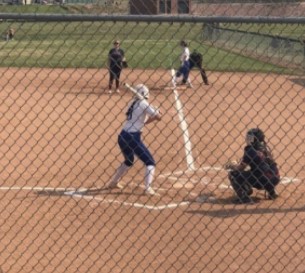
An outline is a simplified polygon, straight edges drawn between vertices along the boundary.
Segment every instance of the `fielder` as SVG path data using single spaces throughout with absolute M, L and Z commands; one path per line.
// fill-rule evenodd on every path
M 202 54 L 194 50 L 195 51 L 191 54 L 190 55 L 190 70 L 195 67 L 199 68 L 200 73 L 203 81 L 205 84 L 205 85 L 209 85 L 209 84 L 205 69 L 203 68 L 202 63 L 203 61 Z
M 181 77 L 182 75 L 182 84 L 186 84 L 187 86 L 191 88 L 193 87 L 190 81 L 189 77 L 190 67 L 190 63 L 189 58 L 190 60 L 190 51 L 185 41 L 181 41 L 180 44 L 180 45 L 182 48 L 183 49 L 181 55 L 180 54 L 181 65 L 180 67 L 174 76 L 173 75 L 172 81 L 173 87 L 176 88 L 177 82 L 177 78 Z
M 119 87 L 120 83 L 120 79 L 121 73 L 123 66 L 124 62 L 126 65 L 125 53 L 123 52 L 125 51 L 120 48 L 120 43 L 118 40 L 114 41 L 114 48 L 113 48 L 109 51 L 108 58 L 109 76 L 109 80 L 108 89 L 109 89 L 108 93 L 111 94 L 112 92 L 112 85 L 114 80 L 115 80 L 116 92 L 120 93 Z
M 142 131 L 145 125 L 155 121 L 161 121 L 161 113 L 148 103 L 149 95 L 149 90 L 144 84 L 140 84 L 135 87 L 137 92 L 142 96 L 143 100 L 136 97 L 133 100 L 130 104 L 126 114 L 127 119 L 118 138 L 118 143 L 125 160 L 117 170 L 107 187 L 107 189 L 122 188 L 119 182 L 122 177 L 134 163 L 134 157 L 135 155 L 146 165 L 145 178 L 145 193 L 149 195 L 154 195 L 155 193 L 152 187 L 156 162 L 148 149 L 141 140 Z
M 267 199 L 273 200 L 277 198 L 278 196 L 275 190 L 276 185 L 279 183 L 280 179 L 279 171 L 276 163 L 274 160 L 271 152 L 265 141 L 265 136 L 262 130 L 255 128 L 249 130 L 246 135 L 246 146 L 244 149 L 244 154 L 240 162 L 241 163 L 229 163 L 224 167 L 229 170 L 229 179 L 234 190 L 237 195 L 237 199 L 233 203 L 251 203 L 252 201 L 250 196 L 253 192 L 253 188 L 267 191 Z M 248 165 L 251 170 L 245 170 Z

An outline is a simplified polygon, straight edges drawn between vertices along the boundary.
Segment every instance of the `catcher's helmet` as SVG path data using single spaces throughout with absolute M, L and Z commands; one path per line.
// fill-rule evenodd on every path
M 149 89 L 143 84 L 137 84 L 135 88 L 139 94 L 140 94 L 146 99 L 150 98 L 149 97 Z
M 254 136 L 254 141 L 264 142 L 263 141 L 265 140 L 265 136 L 262 130 L 258 128 L 254 128 L 250 129 L 247 133 L 247 135 L 252 136 Z

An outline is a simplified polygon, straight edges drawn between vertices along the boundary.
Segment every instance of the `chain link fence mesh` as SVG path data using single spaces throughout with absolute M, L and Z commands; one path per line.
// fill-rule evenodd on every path
M 37 17 L 29 19 L 21 16 L 19 20 L 4 20 L 0 25 L 3 38 L 0 43 L 1 65 L 1 105 L 0 127 L 1 133 L 0 198 L 0 266 L 3 272 L 70 272 L 295 272 L 303 272 L 304 244 L 304 154 L 304 71 L 301 57 L 289 58 L 293 66 L 270 62 L 261 50 L 249 57 L 248 46 L 256 41 L 255 35 L 245 42 L 243 36 L 216 35 L 206 40 L 207 27 L 219 21 L 194 20 L 172 17 L 171 22 L 165 17 L 158 22 L 152 17 L 143 17 L 133 21 L 124 17 L 93 17 L 74 20 L 70 17 Z M 152 187 L 157 194 L 150 196 L 145 193 L 145 166 L 138 158 L 119 183 L 124 188 L 110 190 L 105 188 L 124 159 L 117 143 L 133 94 L 123 86 L 124 81 L 134 86 L 143 82 L 150 90 L 149 102 L 162 112 L 162 120 L 145 126 L 141 137 L 156 161 L 156 170 Z M 242 158 L 246 132 L 255 127 L 262 128 L 280 170 L 281 182 L 276 188 L 279 196 L 276 200 L 267 200 L 265 191 L 254 189 L 251 204 L 233 204 L 234 193 L 224 166 L 228 160 Z M 193 89 L 182 85 L 173 88 L 171 71 L 180 67 L 180 40 L 185 40 L 192 52 L 197 51 L 203 55 L 203 63 L 210 85 L 205 85 L 197 67 L 191 70 L 190 77 Z M 121 71 L 119 94 L 114 87 L 109 95 L 108 53 L 118 38 L 129 66 Z M 275 31 L 293 29 L 293 39 L 301 39 L 304 29 L 302 22 L 296 19 L 295 24 L 274 23 Z M 251 32 L 257 26 L 268 29 L 268 24 L 253 21 Z M 9 39 L 6 34 L 11 27 L 15 35 Z M 220 23 L 229 23 L 223 17 Z
M 266 34 L 257 32 L 253 32 L 245 30 L 241 30 L 237 27 L 233 29 L 223 27 L 219 27 L 219 25 L 207 24 L 203 35 L 203 39 L 210 42 L 216 46 L 218 45 L 222 48 L 226 48 L 229 50 L 248 55 L 250 57 L 260 58 L 263 60 L 268 60 L 268 62 L 285 66 L 290 66 L 298 68 L 302 67 L 304 65 L 305 51 L 305 40 L 301 37 L 298 39 L 291 38 L 274 34 Z

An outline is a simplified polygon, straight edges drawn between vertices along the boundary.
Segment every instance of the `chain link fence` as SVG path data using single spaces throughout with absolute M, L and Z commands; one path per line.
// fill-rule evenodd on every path
M 239 35 L 213 35 L 213 43 L 205 43 L 207 24 L 232 23 L 232 19 L 225 18 L 146 16 L 110 16 L 22 15 L 2 14 L 1 31 L 4 37 L 0 43 L 1 67 L 0 90 L 1 102 L 0 129 L 1 133 L 0 198 L 0 266 L 3 273 L 62 272 L 159 272 L 303 272 L 304 248 L 304 162 L 305 104 L 303 59 L 283 51 L 281 57 L 293 65 L 282 66 L 266 57 L 264 48 L 253 45 L 257 52 L 249 58 L 246 53 L 251 45 L 257 41 L 252 32 L 247 42 Z M 278 198 L 270 200 L 269 190 L 254 183 L 253 191 L 247 190 L 251 203 L 236 204 L 238 189 L 233 190 L 228 171 L 224 167 L 229 160 L 239 160 L 253 167 L 253 162 L 244 158 L 245 137 L 250 128 L 261 128 L 280 171 L 280 182 L 276 187 Z M 119 138 L 126 119 L 130 121 L 139 102 L 123 83 L 132 85 L 145 84 L 149 89 L 149 104 L 159 111 L 161 118 L 145 125 L 140 136 L 153 158 L 153 162 L 137 150 L 140 146 L 124 146 Z M 191 52 L 201 53 L 203 57 L 203 68 L 210 85 L 205 85 L 198 67 L 191 69 L 189 76 L 192 88 L 178 82 L 175 88 L 172 81 L 181 64 L 181 40 L 186 42 Z M 282 19 L 278 21 L 271 18 L 235 18 L 241 24 L 245 23 L 264 28 L 271 23 L 284 30 L 293 27 L 295 36 L 301 37 L 304 27 L 302 19 Z M 121 70 L 119 87 L 109 85 L 109 53 L 118 39 L 129 67 Z M 109 184 L 116 186 L 115 176 L 127 170 L 118 183 L 119 188 L 108 189 Z M 128 148 L 137 153 L 132 166 L 126 164 L 132 162 Z M 6 35 L 8 29 L 15 29 L 12 38 Z M 157 115 L 155 111 L 144 107 L 148 114 Z M 154 162 L 156 171 L 152 179 Z
M 225 48 L 231 51 L 240 53 L 250 57 L 260 58 L 269 62 L 280 65 L 292 66 L 297 68 L 304 66 L 305 52 L 305 44 L 303 38 L 297 39 L 282 36 L 274 34 L 273 35 L 235 29 L 226 28 L 211 24 L 207 24 L 203 36 L 204 40 L 211 43 L 215 46 L 219 46 L 221 48 Z

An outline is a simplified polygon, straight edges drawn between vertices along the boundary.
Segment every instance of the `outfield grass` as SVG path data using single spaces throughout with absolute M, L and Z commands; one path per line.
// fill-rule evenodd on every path
M 40 13 L 42 14 L 49 13 L 64 14 L 69 13 L 67 9 L 63 6 L 55 5 L 50 6 L 42 5 L 0 5 L 0 12 L 3 13 L 16 13 L 20 14 L 27 13 Z
M 0 5 L 0 13 L 15 13 L 22 14 L 26 13 L 31 14 L 101 14 L 124 13 L 128 13 L 127 5 L 125 3 L 119 6 L 89 5 L 91 4 L 85 5 L 70 4 L 68 5 L 42 5 L 38 4 L 28 5 Z
M 208 70 L 221 71 L 235 71 L 258 72 L 290 73 L 292 71 L 279 67 L 209 46 L 202 43 L 202 24 L 139 23 L 109 22 L 73 22 L 68 23 L 58 22 L 41 23 L 29 22 L 1 22 L 0 27 L 0 32 L 4 33 L 10 26 L 16 30 L 15 40 L 7 42 L 3 39 L 0 43 L 1 66 L 6 67 L 67 67 L 100 68 L 106 66 L 108 53 L 114 39 L 121 39 L 122 47 L 126 53 L 126 57 L 131 68 L 162 68 L 166 69 L 179 66 L 179 55 L 181 51 L 179 41 L 183 39 L 189 42 L 191 51 L 195 49 L 204 54 L 204 65 Z
M 271 35 L 291 38 L 299 40 L 301 39 L 305 39 L 305 25 L 299 24 L 221 24 L 222 27 L 231 29 L 235 29 L 245 31 Z
M 90 5 L 75 5 L 71 4 L 67 5 L 0 5 L 0 13 L 17 13 L 24 14 L 22 13 L 45 14 L 115 14 L 128 14 L 128 0 L 119 1 L 120 5 L 118 6 Z M 236 23 L 222 23 L 221 26 L 225 28 L 242 30 L 243 31 L 253 32 L 265 34 L 276 35 L 298 39 L 305 38 L 305 25 L 297 24 L 250 24 L 242 23 L 244 24 Z

